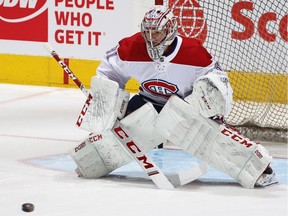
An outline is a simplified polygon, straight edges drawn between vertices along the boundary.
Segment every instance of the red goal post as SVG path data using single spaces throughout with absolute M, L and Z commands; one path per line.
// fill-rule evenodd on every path
M 165 5 L 169 7 L 178 18 L 178 30 L 179 34 L 187 37 L 193 37 L 201 40 L 203 44 L 215 58 L 219 61 L 221 65 L 228 74 L 234 93 L 233 97 L 234 101 L 232 111 L 226 119 L 227 123 L 234 126 L 248 136 L 257 140 L 263 140 L 287 142 L 288 113 L 287 98 L 287 82 L 288 78 L 287 65 L 287 41 L 288 43 L 287 30 L 288 10 L 286 1 L 279 0 L 257 1 L 250 1 L 204 0 L 155 0 L 155 5 Z

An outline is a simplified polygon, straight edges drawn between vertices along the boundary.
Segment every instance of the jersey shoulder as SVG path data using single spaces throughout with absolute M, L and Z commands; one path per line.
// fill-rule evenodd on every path
M 119 41 L 118 53 L 121 60 L 126 61 L 152 61 L 147 52 L 146 45 L 146 43 L 143 37 L 140 32 L 137 33 L 129 37 L 123 38 L 123 39 Z
M 180 48 L 177 54 L 173 60 L 172 61 L 173 63 L 182 64 L 188 64 L 186 65 L 205 67 L 211 64 L 212 62 L 212 57 L 208 51 L 204 48 L 199 40 L 193 38 L 181 37 L 182 39 L 182 43 Z

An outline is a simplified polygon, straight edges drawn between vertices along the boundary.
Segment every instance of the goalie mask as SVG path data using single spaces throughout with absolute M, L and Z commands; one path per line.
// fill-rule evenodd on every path
M 156 6 L 145 14 L 144 18 L 141 24 L 141 33 L 145 40 L 147 45 L 147 49 L 148 53 L 152 60 L 157 60 L 161 58 L 165 51 L 167 47 L 172 43 L 175 38 L 177 34 L 177 22 L 176 18 L 173 14 L 170 9 L 164 6 Z

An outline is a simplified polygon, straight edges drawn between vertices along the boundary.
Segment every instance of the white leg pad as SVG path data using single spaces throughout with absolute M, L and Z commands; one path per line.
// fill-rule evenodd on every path
M 154 148 L 160 144 L 164 142 L 164 141 L 163 137 L 159 134 L 155 128 L 155 123 L 156 117 L 158 114 L 157 112 L 151 103 L 147 103 L 120 121 L 121 123 L 129 133 L 134 139 L 139 146 L 146 152 Z
M 204 117 L 200 115 L 198 109 L 180 99 L 176 96 L 172 96 L 161 111 L 157 118 L 156 125 L 157 131 L 162 134 L 162 136 L 181 148 L 192 154 L 199 159 L 205 161 L 210 165 L 224 172 L 239 182 L 244 187 L 249 188 L 253 188 L 257 180 L 272 160 L 272 158 L 264 147 L 256 143 L 241 135 L 236 131 L 224 125 L 219 124 L 212 120 Z
M 70 151 L 70 155 L 76 164 L 78 174 L 86 178 L 98 178 L 107 174 L 119 167 L 120 167 L 130 162 L 132 159 L 126 151 L 112 133 L 111 131 L 106 131 L 101 134 L 93 134 L 91 135 L 79 145 Z
M 78 174 L 86 178 L 98 178 L 105 175 L 122 166 L 132 161 L 132 157 L 127 152 L 127 151 L 110 130 L 108 130 L 96 135 L 95 134 L 91 135 L 79 145 L 70 151 L 70 155 L 77 165 L 77 170 Z M 134 139 L 139 145 L 144 152 L 147 152 L 160 144 L 163 140 L 162 136 L 155 132 L 154 122 L 156 114 L 158 114 L 154 108 L 149 102 L 143 106 L 123 119 L 122 118 L 121 122 L 129 132 Z

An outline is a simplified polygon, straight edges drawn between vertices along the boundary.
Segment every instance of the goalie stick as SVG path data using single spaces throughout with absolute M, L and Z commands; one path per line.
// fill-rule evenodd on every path
M 153 161 L 137 144 L 129 134 L 129 133 L 117 118 L 116 121 L 112 129 L 112 131 L 127 151 L 132 157 L 140 166 L 144 171 L 148 175 L 158 188 L 163 189 L 173 189 L 174 187 L 181 186 L 190 182 L 196 179 L 201 176 L 207 171 L 207 167 L 206 163 L 202 163 L 198 166 L 189 169 L 178 173 L 179 174 L 169 174 L 165 175 L 160 168 L 159 169 Z M 87 111 L 89 105 L 91 104 L 93 97 L 79 79 L 75 75 L 72 71 L 60 58 L 56 51 L 47 43 L 43 45 L 50 54 L 57 62 L 75 83 L 85 95 L 87 99 L 85 103 L 77 122 L 79 122 L 79 118 L 82 118 L 84 113 Z

